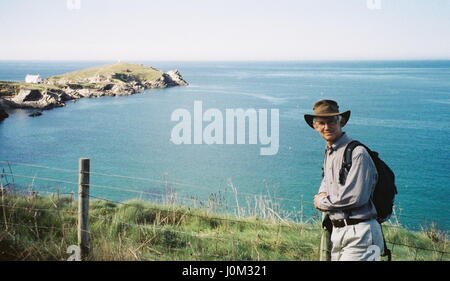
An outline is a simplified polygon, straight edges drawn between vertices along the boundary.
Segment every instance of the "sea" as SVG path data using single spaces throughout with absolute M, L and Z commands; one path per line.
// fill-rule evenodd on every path
M 395 173 L 398 192 L 395 202 L 395 215 L 390 220 L 415 231 L 434 227 L 448 232 L 450 225 L 450 61 L 259 61 L 243 62 L 129 61 L 154 67 L 165 71 L 178 69 L 189 86 L 145 90 L 141 93 L 129 96 L 86 98 L 68 102 L 65 107 L 44 111 L 42 116 L 28 117 L 33 110 L 10 110 L 10 117 L 0 123 L 0 168 L 3 184 L 29 192 L 47 193 L 71 196 L 77 194 L 79 158 L 90 158 L 90 193 L 91 197 L 120 202 L 137 199 L 205 208 L 213 211 L 270 218 L 274 217 L 303 222 L 320 218 L 320 213 L 313 208 L 312 200 L 320 185 L 325 144 L 320 135 L 305 123 L 303 114 L 312 112 L 313 104 L 322 98 L 338 101 L 341 111 L 351 110 L 351 118 L 343 130 L 352 138 L 360 141 L 377 152 Z M 249 135 L 242 144 L 175 144 L 170 138 L 175 126 L 180 123 L 171 117 L 179 109 L 190 114 L 193 129 L 195 101 L 202 103 L 202 112 L 212 109 L 223 114 L 224 123 L 227 109 L 278 110 L 279 119 L 274 128 L 268 119 L 267 131 L 272 132 L 279 131 L 279 148 L 275 155 L 261 155 L 262 142 L 250 143 Z M 23 81 L 26 74 L 38 74 L 45 77 L 115 62 L 111 61 L 0 61 L 0 80 Z M 212 122 L 202 121 L 203 128 Z M 250 135 L 248 122 L 245 134 Z

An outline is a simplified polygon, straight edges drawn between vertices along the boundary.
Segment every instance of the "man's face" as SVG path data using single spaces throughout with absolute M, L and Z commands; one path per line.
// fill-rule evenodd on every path
M 342 126 L 340 120 L 338 116 L 334 116 L 332 117 L 315 117 L 313 123 L 315 130 L 319 132 L 322 137 L 329 143 L 333 143 L 341 136 L 342 132 Z

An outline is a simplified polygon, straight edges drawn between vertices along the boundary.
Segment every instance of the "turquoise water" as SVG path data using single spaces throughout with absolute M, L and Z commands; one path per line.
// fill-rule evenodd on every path
M 449 230 L 450 176 L 450 61 L 320 62 L 140 62 L 166 71 L 177 68 L 191 85 L 187 87 L 148 90 L 141 94 L 124 97 L 108 97 L 68 102 L 66 107 L 51 110 L 36 118 L 27 117 L 26 110 L 18 110 L 0 124 L 0 160 L 33 164 L 61 168 L 74 171 L 51 170 L 37 167 L 12 165 L 15 183 L 24 186 L 34 183 L 37 189 L 69 191 L 76 190 L 76 185 L 68 183 L 57 183 L 41 178 L 52 178 L 76 183 L 78 158 L 90 157 L 93 172 L 151 179 L 155 181 L 121 178 L 92 174 L 91 184 L 162 194 L 173 188 L 180 198 L 197 197 L 203 200 L 226 191 L 226 202 L 236 205 L 229 187 L 230 181 L 238 192 L 241 207 L 245 205 L 251 194 L 268 194 L 278 202 L 281 209 L 296 215 L 301 209 L 301 199 L 305 217 L 317 216 L 310 203 L 319 186 L 324 145 L 320 136 L 304 123 L 302 113 L 311 112 L 314 101 L 325 98 L 337 100 L 343 110 L 352 109 L 352 116 L 345 130 L 351 137 L 359 140 L 378 152 L 395 172 L 399 191 L 396 204 L 401 223 L 414 229 L 433 220 L 444 230 Z M 170 142 L 171 129 L 178 123 L 169 120 L 173 111 L 183 107 L 192 113 L 195 99 L 203 102 L 203 109 L 216 108 L 224 113 L 226 108 L 280 109 L 280 148 L 275 156 L 260 156 L 260 145 L 176 145 Z M 0 80 L 22 80 L 27 73 L 37 73 L 45 77 L 110 62 L 32 62 L 2 61 L 0 65 Z M 122 200 L 149 195 L 92 186 L 91 195 L 115 200 Z M 9 166 L 0 164 L 8 172 Z

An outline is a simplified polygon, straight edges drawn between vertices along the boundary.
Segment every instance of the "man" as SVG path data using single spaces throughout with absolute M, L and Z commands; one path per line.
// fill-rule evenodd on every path
M 339 174 L 342 164 L 346 145 L 352 140 L 342 129 L 348 121 L 350 116 L 350 111 L 339 112 L 338 104 L 331 100 L 321 100 L 314 104 L 314 114 L 305 114 L 304 117 L 307 124 L 318 132 L 326 143 L 326 148 L 323 166 L 324 176 L 318 193 L 314 198 L 314 205 L 319 211 L 326 212 L 332 223 L 331 244 L 332 242 L 331 260 L 338 261 L 354 261 L 378 259 L 384 248 L 383 238 L 380 224 L 376 221 L 377 213 L 371 198 L 377 181 L 377 173 L 376 168 L 370 156 L 364 147 L 358 145 L 352 152 L 352 165 L 349 171 L 344 185 L 339 184 Z

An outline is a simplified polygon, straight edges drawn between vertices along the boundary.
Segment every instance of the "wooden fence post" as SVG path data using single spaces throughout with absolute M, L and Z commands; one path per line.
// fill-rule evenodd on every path
M 90 159 L 84 158 L 79 158 L 79 188 L 78 195 L 79 193 L 78 202 L 78 245 L 80 250 L 81 260 L 85 260 L 89 254 L 90 248 L 89 223 L 89 185 Z
M 323 226 L 321 226 L 322 230 L 321 242 L 320 247 L 320 261 L 330 261 L 331 259 L 331 235 L 329 231 Z M 325 217 L 325 213 L 322 213 L 322 221 L 324 221 Z
M 6 189 L 4 188 L 2 180 L 3 180 L 3 174 L 0 174 L 0 186 L 1 200 L 3 216 L 6 230 L 8 233 L 8 224 L 6 212 L 6 208 L 4 200 L 4 198 L 6 194 Z

